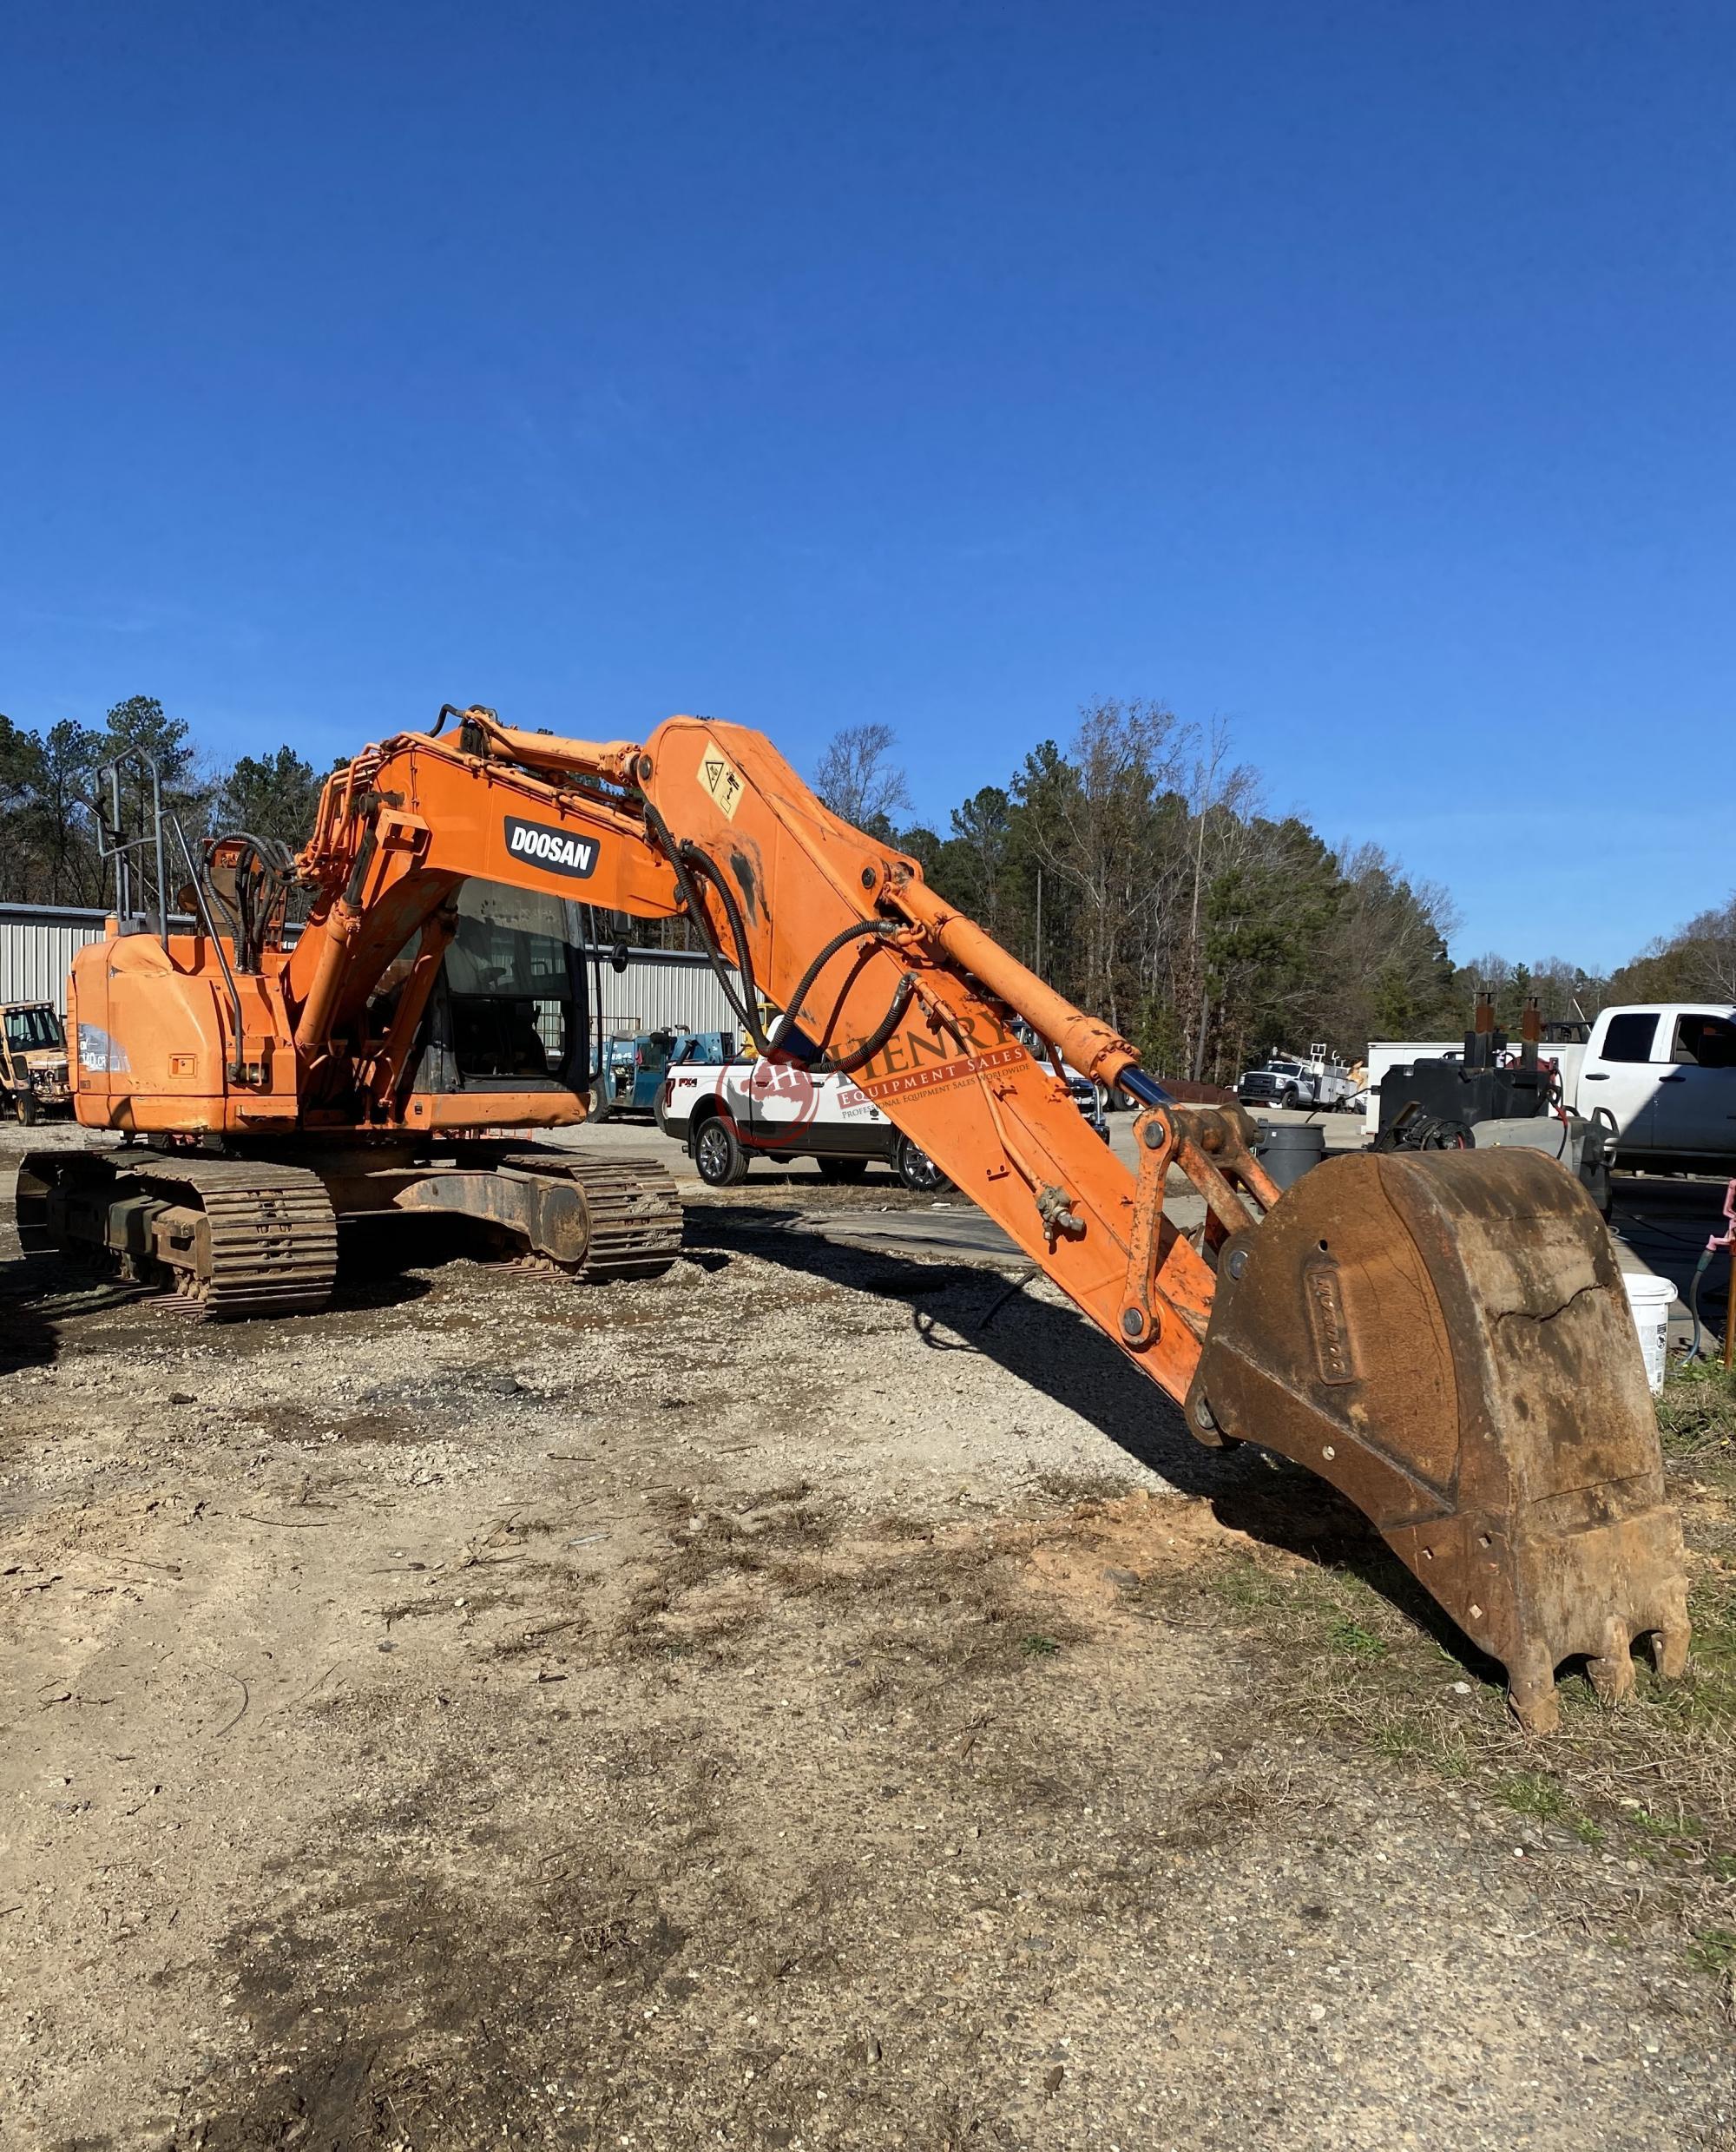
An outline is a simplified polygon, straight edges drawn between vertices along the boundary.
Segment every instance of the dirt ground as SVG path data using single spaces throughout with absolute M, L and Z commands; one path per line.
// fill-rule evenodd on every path
M 62 2152 L 526 2147 L 1376 2148 L 1736 2147 L 1730 1848 L 1672 1774 L 1726 1768 L 1728 1724 L 1643 1695 L 1621 1748 L 1588 1702 L 1548 1754 L 1504 1728 L 1498 1691 L 1437 1637 L 1358 1522 L 1291 1469 L 1196 1449 L 1151 1387 L 1053 1295 L 984 1267 L 901 1260 L 778 1234 L 752 1188 L 692 1204 L 688 1254 L 663 1281 L 600 1292 L 478 1260 L 421 1227 L 352 1242 L 333 1311 L 289 1323 L 197 1328 L 70 1270 L 23 1264 L 0 1215 L 0 1615 L 7 1741 L 0 1793 L 0 2143 Z M 1726 1513 L 1693 1477 L 1704 1574 L 1727 1576 Z

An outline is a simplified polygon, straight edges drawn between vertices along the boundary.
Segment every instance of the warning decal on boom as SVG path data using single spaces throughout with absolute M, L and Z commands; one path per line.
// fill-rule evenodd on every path
M 707 793 L 727 818 L 733 820 L 745 790 L 744 780 L 718 748 L 707 739 L 702 751 L 700 770 L 700 781 Z

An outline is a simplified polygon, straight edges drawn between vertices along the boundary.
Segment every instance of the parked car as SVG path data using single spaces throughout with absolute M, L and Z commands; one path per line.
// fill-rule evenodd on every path
M 46 1115 L 69 1113 L 71 1108 L 65 1037 L 59 1015 L 49 1002 L 0 1004 L 0 1103 L 10 1109 L 21 1122 L 30 1125 Z
M 656 1116 L 662 1130 L 689 1150 L 700 1178 L 713 1188 L 739 1184 L 757 1156 L 775 1162 L 802 1157 L 815 1159 L 824 1179 L 841 1182 L 858 1181 L 874 1161 L 886 1162 L 906 1188 L 916 1193 L 934 1193 L 953 1185 L 920 1146 L 889 1122 L 851 1076 L 787 1061 L 753 1060 L 711 1067 L 689 1063 L 674 1064 L 666 1071 Z M 1081 1076 L 1069 1086 L 1086 1118 L 1106 1141 L 1108 1134 L 1092 1082 Z

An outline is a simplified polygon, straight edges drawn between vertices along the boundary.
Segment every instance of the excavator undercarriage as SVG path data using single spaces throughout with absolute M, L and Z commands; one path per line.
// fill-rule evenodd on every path
M 104 1153 L 34 1153 L 21 1169 L 16 1205 L 23 1249 L 98 1261 L 168 1295 L 168 1303 L 201 1320 L 311 1313 L 328 1305 L 337 1273 L 339 1220 L 396 1213 L 435 1214 L 471 1221 L 512 1258 L 592 1285 L 662 1275 L 681 1252 L 681 1211 L 673 1180 L 661 1162 L 645 1157 L 589 1158 L 551 1148 L 532 1151 L 477 1143 L 454 1160 L 403 1164 L 336 1154 L 312 1166 L 130 1148 Z
M 128 1140 L 117 1150 L 36 1153 L 22 1171 L 17 1210 L 25 1246 L 94 1253 L 207 1319 L 312 1312 L 331 1295 L 340 1220 L 384 1212 L 477 1220 L 520 1259 L 589 1281 L 657 1275 L 680 1249 L 681 1207 L 661 1165 L 525 1143 L 523 1132 L 583 1121 L 590 1028 L 557 937 L 530 963 L 464 909 L 471 886 L 688 925 L 762 1056 L 844 1070 L 1182 1411 L 1200 1442 L 1253 1442 L 1320 1475 L 1365 1512 L 1405 1567 L 1472 1642 L 1507 1668 L 1515 1712 L 1535 1731 L 1554 1724 L 1557 1669 L 1577 1660 L 1611 1701 L 1632 1689 L 1634 1642 L 1648 1642 L 1662 1675 L 1680 1673 L 1689 1641 L 1680 1523 L 1665 1500 L 1656 1423 L 1608 1229 L 1578 1181 L 1536 1150 L 1347 1155 L 1316 1168 L 1281 1196 L 1254 1157 L 1245 1114 L 1174 1102 L 1115 1030 L 1075 1009 L 924 884 L 919 864 L 832 815 L 758 734 L 694 717 L 670 718 L 642 745 L 520 732 L 476 707 L 369 748 L 328 779 L 312 839 L 293 862 L 244 831 L 214 840 L 198 863 L 151 784 L 142 836 L 122 836 L 118 778 L 108 777 L 118 913 L 103 940 L 78 952 L 68 989 L 77 1118 Z M 1141 1106 L 1134 1175 L 1084 1127 L 1068 1083 L 1069 1064 Z M 156 930 L 130 911 L 128 859 L 155 858 Z M 166 862 L 179 847 L 196 931 L 171 933 Z M 292 888 L 311 900 L 299 939 L 284 927 Z M 1183 1229 L 1172 1196 L 1191 1188 L 1204 1221 Z

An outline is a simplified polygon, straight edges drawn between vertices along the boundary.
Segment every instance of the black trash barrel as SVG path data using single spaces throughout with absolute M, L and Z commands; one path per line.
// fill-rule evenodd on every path
M 1292 1187 L 1305 1173 L 1325 1159 L 1325 1129 L 1315 1123 L 1266 1124 L 1262 1139 L 1254 1153 L 1280 1191 Z

